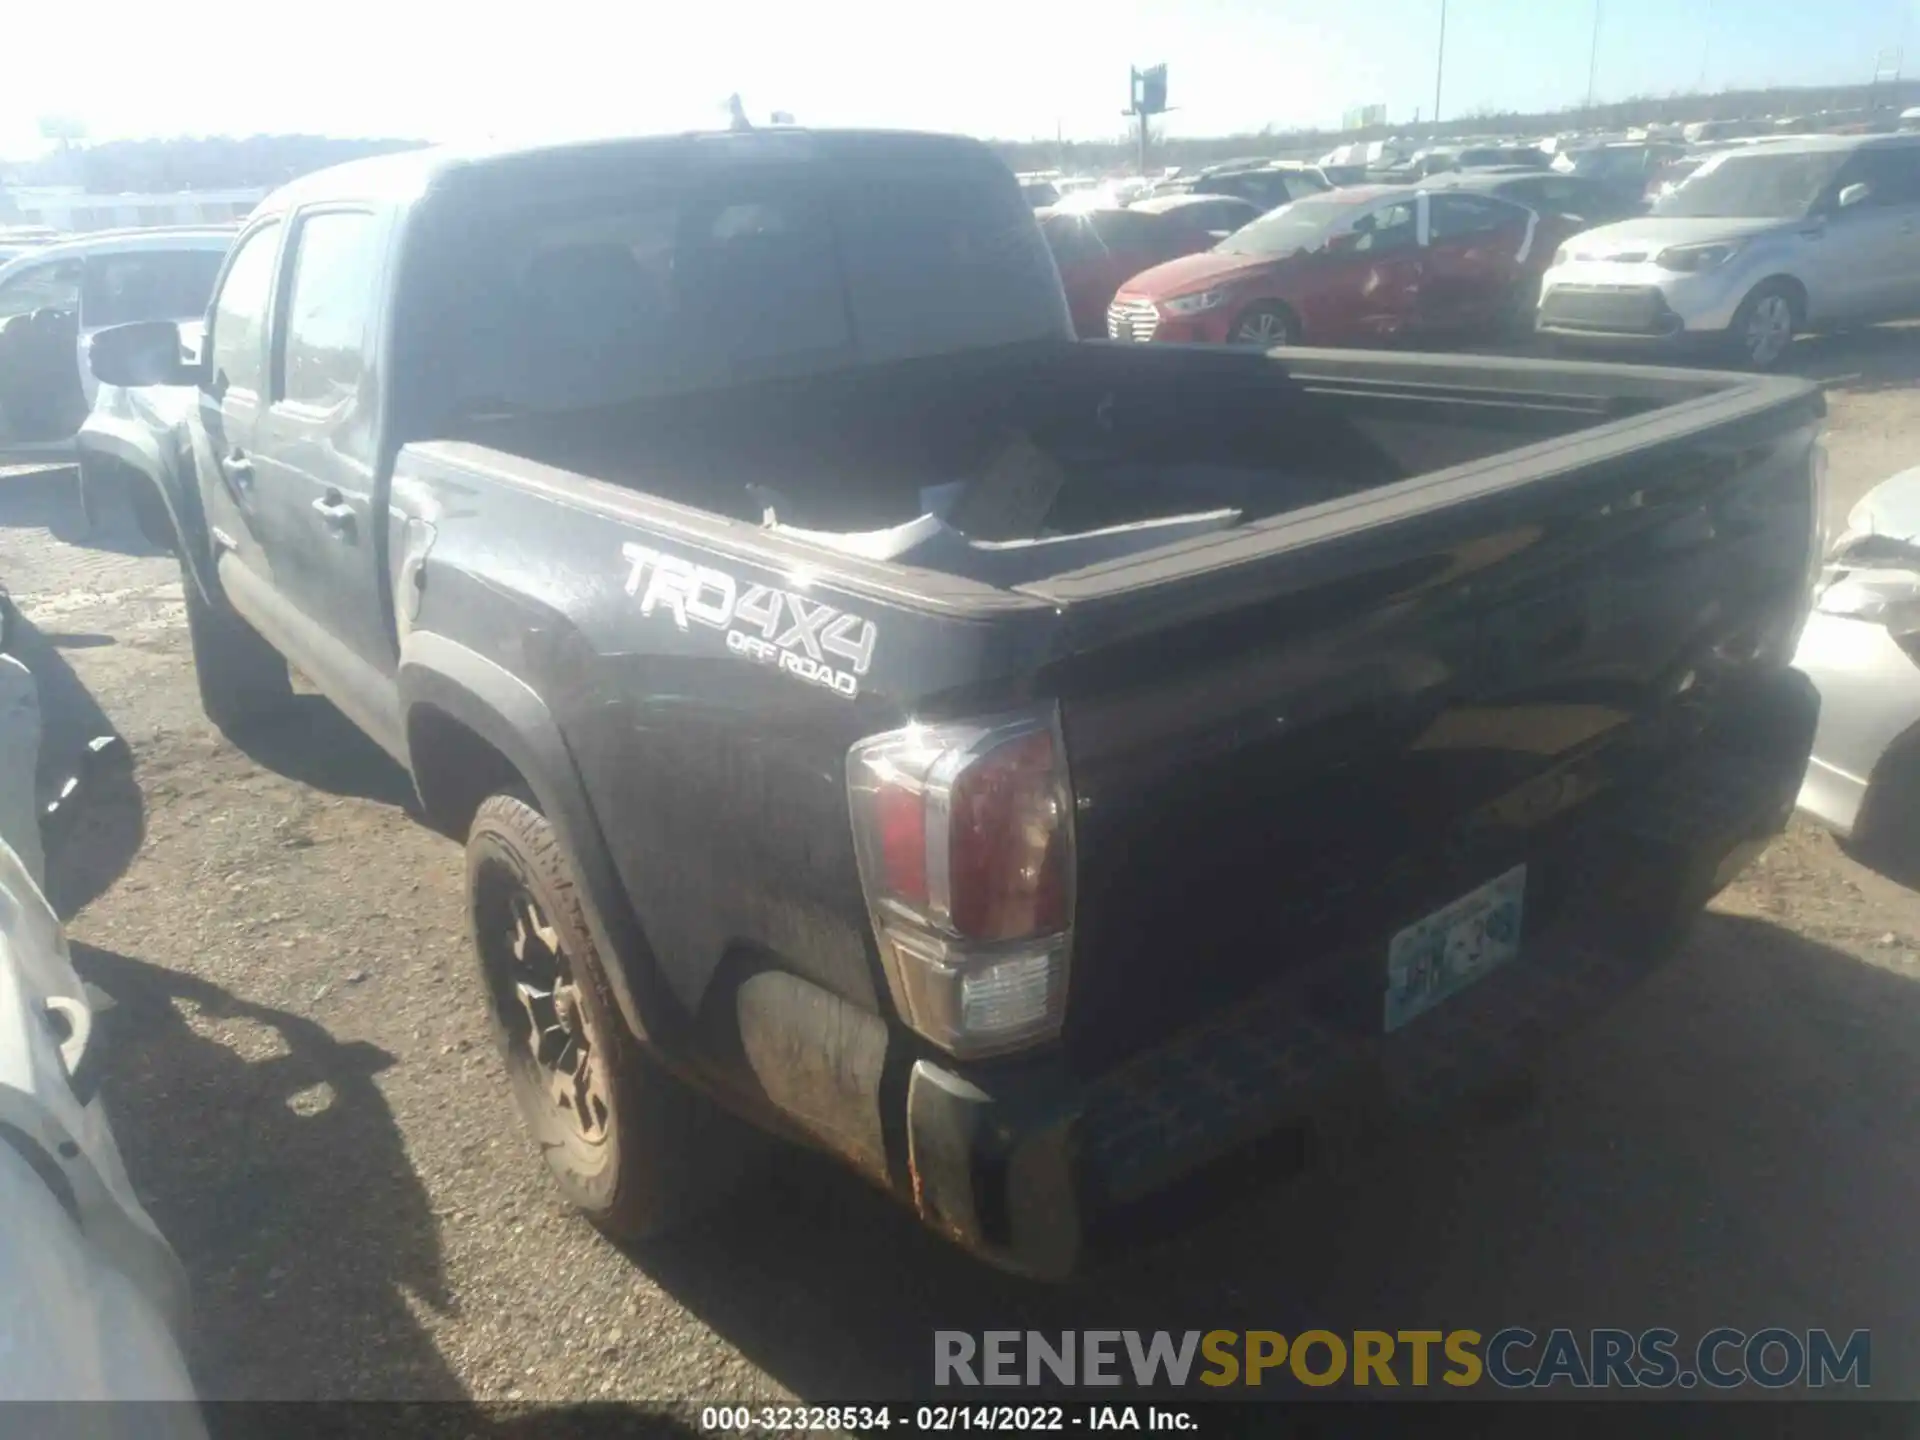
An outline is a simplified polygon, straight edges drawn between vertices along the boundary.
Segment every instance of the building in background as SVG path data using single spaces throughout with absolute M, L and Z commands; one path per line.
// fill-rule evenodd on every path
M 1387 125 L 1387 108 L 1385 104 L 1374 104 L 1349 109 L 1344 113 L 1342 130 L 1352 131 Z
M 264 187 L 184 191 L 169 193 L 95 193 L 78 186 L 14 186 L 6 192 L 18 224 L 28 227 L 41 227 L 64 234 L 110 229 L 225 222 L 245 219 L 268 191 Z

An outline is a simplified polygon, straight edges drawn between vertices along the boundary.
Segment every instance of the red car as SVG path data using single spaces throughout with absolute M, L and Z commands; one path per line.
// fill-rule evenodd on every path
M 1542 243 L 1534 210 L 1484 194 L 1372 185 L 1311 196 L 1274 210 L 1203 253 L 1172 261 L 1133 277 L 1121 287 L 1108 311 L 1108 335 L 1112 339 L 1194 343 L 1354 345 L 1489 330 L 1519 320 L 1552 254 L 1552 245 Z
M 1173 258 L 1191 254 L 1212 245 L 1216 238 L 1202 227 L 1185 223 L 1176 216 L 1148 213 L 1130 209 L 1053 209 L 1037 212 L 1042 231 L 1053 253 L 1068 299 L 1076 331 L 1083 339 L 1105 337 L 1108 307 L 1120 285 L 1136 274 Z

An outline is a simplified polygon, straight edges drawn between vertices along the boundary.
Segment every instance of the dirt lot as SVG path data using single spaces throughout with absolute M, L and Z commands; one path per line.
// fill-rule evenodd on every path
M 131 747 L 131 778 L 103 777 L 54 876 L 83 971 L 120 999 L 110 1097 L 134 1179 L 191 1270 L 199 1304 L 196 1374 L 211 1397 L 903 1398 L 928 1384 L 933 1327 L 979 1328 L 1612 1325 L 1872 1328 L 1876 1393 L 1920 1395 L 1920 1260 L 1905 1251 L 1920 1183 L 1920 898 L 1844 858 L 1823 834 L 1797 828 L 1723 899 L 1677 964 L 1556 1052 L 1523 1114 L 1461 1119 L 1336 1172 L 1250 1194 L 1200 1229 L 1062 1291 L 1036 1291 L 972 1265 L 827 1165 L 798 1159 L 733 1208 L 670 1246 L 620 1253 L 559 1207 L 511 1112 L 466 955 L 456 848 L 407 818 L 405 779 L 319 700 L 248 754 L 225 743 L 197 711 L 175 569 L 120 530 L 78 548 L 63 477 L 0 477 L 0 570 L 35 629 L 27 641 L 55 720 L 47 764 L 59 770 L 91 735 L 117 731 Z M 1920 330 L 1894 328 L 1808 345 L 1801 366 L 1830 384 L 1835 517 L 1872 482 L 1920 460 Z

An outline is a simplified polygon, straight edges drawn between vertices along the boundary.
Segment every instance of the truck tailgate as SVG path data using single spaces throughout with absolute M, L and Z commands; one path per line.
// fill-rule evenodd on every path
M 1075 797 L 1079 865 L 1068 1052 L 1077 1064 L 1100 1068 L 1219 1003 L 1336 950 L 1364 956 L 1350 996 L 1358 1023 L 1377 1026 L 1388 941 L 1399 928 L 1537 856 L 1546 838 L 1604 809 L 1606 796 L 1643 786 L 1758 673 L 1786 664 L 1804 608 L 1817 529 L 1819 393 L 1808 386 L 1729 381 L 1739 391 L 1286 517 L 1264 534 L 1214 542 L 1227 564 L 1140 565 L 1052 581 L 1065 641 L 1047 684 L 1060 698 Z M 1524 882 L 1528 930 L 1551 914 L 1562 875 L 1534 862 Z

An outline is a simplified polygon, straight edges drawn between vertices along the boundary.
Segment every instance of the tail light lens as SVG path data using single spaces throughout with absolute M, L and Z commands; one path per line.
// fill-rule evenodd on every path
M 970 722 L 910 726 L 860 741 L 849 753 L 848 781 L 855 845 L 880 953 L 896 1004 L 906 1022 L 928 1039 L 963 1059 L 1027 1046 L 1057 1036 L 1064 1015 L 1071 934 L 1073 861 L 1072 796 L 1056 714 L 1051 712 Z

